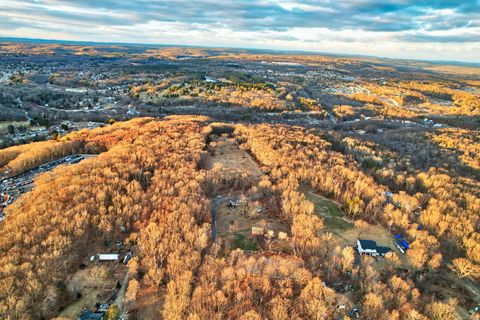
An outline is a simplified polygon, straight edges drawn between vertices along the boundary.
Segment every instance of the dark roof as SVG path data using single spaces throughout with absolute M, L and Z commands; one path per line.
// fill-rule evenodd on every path
M 367 249 L 374 250 L 377 248 L 377 245 L 375 241 L 371 240 L 361 240 L 359 239 L 360 244 L 363 249 Z
M 387 247 L 379 246 L 377 248 L 377 252 L 380 254 L 385 254 L 391 251 L 391 248 Z
M 80 320 L 102 320 L 104 316 L 104 313 L 101 313 L 89 311 L 86 311 L 77 318 Z

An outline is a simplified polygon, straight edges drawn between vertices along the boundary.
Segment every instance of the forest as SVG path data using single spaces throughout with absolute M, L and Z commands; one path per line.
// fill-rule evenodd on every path
M 439 320 L 462 319 L 461 311 L 474 301 L 470 294 L 455 293 L 441 299 L 427 284 L 434 281 L 446 287 L 449 283 L 478 285 L 480 274 L 480 236 L 479 232 L 480 184 L 469 172 L 478 173 L 478 136 L 465 130 L 446 129 L 438 134 L 416 132 L 371 142 L 340 135 L 336 132 L 284 125 L 215 123 L 211 118 L 199 116 L 171 116 L 164 119 L 139 118 L 96 129 L 73 132 L 59 139 L 0 149 L 0 170 L 13 176 L 57 158 L 76 153 L 95 154 L 99 156 L 73 165 L 59 167 L 36 178 L 34 188 L 5 209 L 6 219 L 0 226 L 0 319 L 61 319 L 60 312 L 78 298 L 67 284 L 95 247 L 121 239 L 132 248 L 135 257 L 128 262 L 129 278 L 124 299 L 124 307 L 134 319 L 355 319 L 355 308 L 359 308 L 361 319 L 434 319 Z M 254 201 L 268 203 L 269 218 L 288 226 L 288 239 L 284 247 L 254 251 L 228 248 L 222 238 L 212 239 L 213 199 L 229 192 L 241 192 Z M 393 251 L 383 259 L 357 255 L 354 243 L 346 243 L 339 234 L 329 231 L 327 217 L 317 214 L 315 204 L 305 196 L 305 189 L 336 202 L 359 237 L 374 224 L 393 234 L 401 233 L 411 243 L 405 257 Z M 250 172 L 234 171 L 228 177 L 221 165 L 210 168 L 205 165 L 214 152 L 213 136 L 222 136 L 254 159 L 260 170 L 259 180 L 252 180 Z M 393 140 L 401 138 L 409 142 L 403 151 Z M 337 283 L 347 283 L 350 290 L 337 290 Z M 450 149 L 465 151 L 456 159 Z

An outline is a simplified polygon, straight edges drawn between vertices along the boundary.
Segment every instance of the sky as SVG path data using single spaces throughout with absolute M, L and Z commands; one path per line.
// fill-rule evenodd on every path
M 303 1 L 287 0 L 177 0 L 164 1 L 147 0 L 0 0 L 0 36 L 41 39 L 183 45 L 308 51 L 368 55 L 396 58 L 480 62 L 480 0 L 307 0 Z

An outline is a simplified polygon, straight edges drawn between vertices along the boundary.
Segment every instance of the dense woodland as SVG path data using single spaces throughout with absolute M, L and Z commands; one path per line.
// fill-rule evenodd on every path
M 0 253 L 0 319 L 44 319 L 56 316 L 60 308 L 74 299 L 62 284 L 78 267 L 79 261 L 88 256 L 93 245 L 122 238 L 134 245 L 138 253 L 128 266 L 131 274 L 126 296 L 132 319 L 141 314 L 148 291 L 160 302 L 151 308 L 155 319 L 348 319 L 348 311 L 354 306 L 361 306 L 363 319 L 461 319 L 456 310 L 456 301 L 440 301 L 424 290 L 425 281 L 445 268 L 461 277 L 477 281 L 480 274 L 480 236 L 478 232 L 480 204 L 479 181 L 467 176 L 465 169 L 477 170 L 478 137 L 471 135 L 472 144 L 461 155 L 463 166 L 456 164 L 456 159 L 438 159 L 442 150 L 463 144 L 447 131 L 433 137 L 413 133 L 408 136 L 412 150 L 396 150 L 385 141 L 371 142 L 345 138 L 335 133 L 282 125 L 213 125 L 208 118 L 183 116 L 159 120 L 140 118 L 98 129 L 75 132 L 60 139 L 0 150 L 0 167 L 15 174 L 64 155 L 81 152 L 99 154 L 98 158 L 85 160 L 78 164 L 60 167 L 35 179 L 35 188 L 6 209 L 7 218 L 1 226 Z M 202 168 L 210 133 L 219 131 L 232 135 L 240 146 L 254 157 L 263 171 L 263 177 L 256 187 L 276 199 L 276 216 L 289 225 L 291 251 L 255 255 L 235 249 L 226 255 L 220 254 L 210 239 L 210 200 L 215 194 L 215 184 L 229 183 Z M 384 269 L 377 269 L 375 258 L 363 257 L 358 263 L 353 247 L 342 245 L 334 235 L 324 229 L 324 222 L 301 191 L 305 187 L 339 202 L 348 217 L 354 219 L 357 226 L 379 223 L 390 230 L 403 233 L 412 244 L 407 256 L 417 272 L 405 274 L 398 271 L 398 257 L 394 254 L 386 258 Z M 349 299 L 326 285 L 346 279 L 356 288 Z M 425 149 L 426 164 L 416 148 Z M 384 194 L 393 191 L 392 200 Z
M 217 80 L 219 82 L 213 83 L 203 82 L 196 79 L 189 79 L 185 76 L 159 82 L 155 84 L 149 83 L 130 87 L 130 94 L 134 97 L 140 97 L 142 101 L 148 103 L 156 105 L 189 104 L 195 103 L 218 104 L 230 107 L 236 107 L 241 106 L 255 109 L 259 111 L 290 111 L 294 110 L 311 111 L 323 111 L 322 115 L 326 118 L 326 114 L 318 102 L 312 99 L 298 95 L 295 90 L 290 91 L 288 88 L 274 85 L 271 83 L 248 78 L 246 79 L 237 79 L 242 74 L 236 73 L 228 76 L 229 79 Z
M 80 132 L 71 137 L 72 141 L 81 141 L 83 150 L 90 152 L 104 151 L 99 157 L 74 166 L 60 168 L 37 179 L 35 190 L 21 198 L 8 210 L 9 223 L 1 226 L 3 236 L 1 240 L 2 279 L 0 316 L 5 319 L 48 318 L 56 314 L 68 293 L 61 291 L 61 283 L 77 266 L 79 258 L 89 254 L 88 249 L 93 243 L 116 238 L 122 225 L 131 232 L 138 246 L 140 266 L 145 272 L 143 280 L 144 285 L 160 286 L 166 284 L 171 288 L 165 299 L 182 299 L 176 288 L 190 282 L 192 271 L 198 267 L 201 251 L 208 241 L 207 202 L 202 195 L 199 185 L 201 178 L 195 170 L 205 139 L 201 126 L 195 121 L 182 121 L 154 122 L 149 119 L 139 119 L 126 124 L 119 124 L 105 130 L 96 130 L 92 132 Z M 169 307 L 167 302 L 164 312 L 166 317 L 171 313 L 182 312 L 178 305 Z M 69 143 L 62 143 L 63 148 L 71 147 Z M 187 299 L 188 290 L 182 293 Z

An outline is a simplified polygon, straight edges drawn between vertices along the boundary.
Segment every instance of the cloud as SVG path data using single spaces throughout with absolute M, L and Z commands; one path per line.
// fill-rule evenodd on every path
M 193 1 L 181 0 L 162 1 L 148 0 L 35 0 L 11 0 L 0 2 L 0 35 L 4 36 L 53 38 L 64 37 L 71 40 L 164 43 L 202 44 L 230 46 L 270 47 L 274 44 L 283 49 L 290 46 L 296 49 L 322 49 L 328 44 L 337 43 L 339 47 L 348 47 L 352 43 L 358 46 L 358 53 L 368 53 L 372 43 L 385 47 L 387 53 L 394 43 L 427 51 L 426 44 L 444 44 L 446 56 L 453 45 L 465 45 L 466 52 L 477 47 L 480 40 L 480 1 L 476 0 L 308 0 L 197 0 Z
M 422 31 L 402 34 L 400 38 L 405 41 L 411 42 L 442 43 L 466 43 L 464 42 L 479 43 L 480 41 L 480 28 L 476 27 L 475 28 L 467 27 L 454 28 L 456 29 L 444 30 Z

